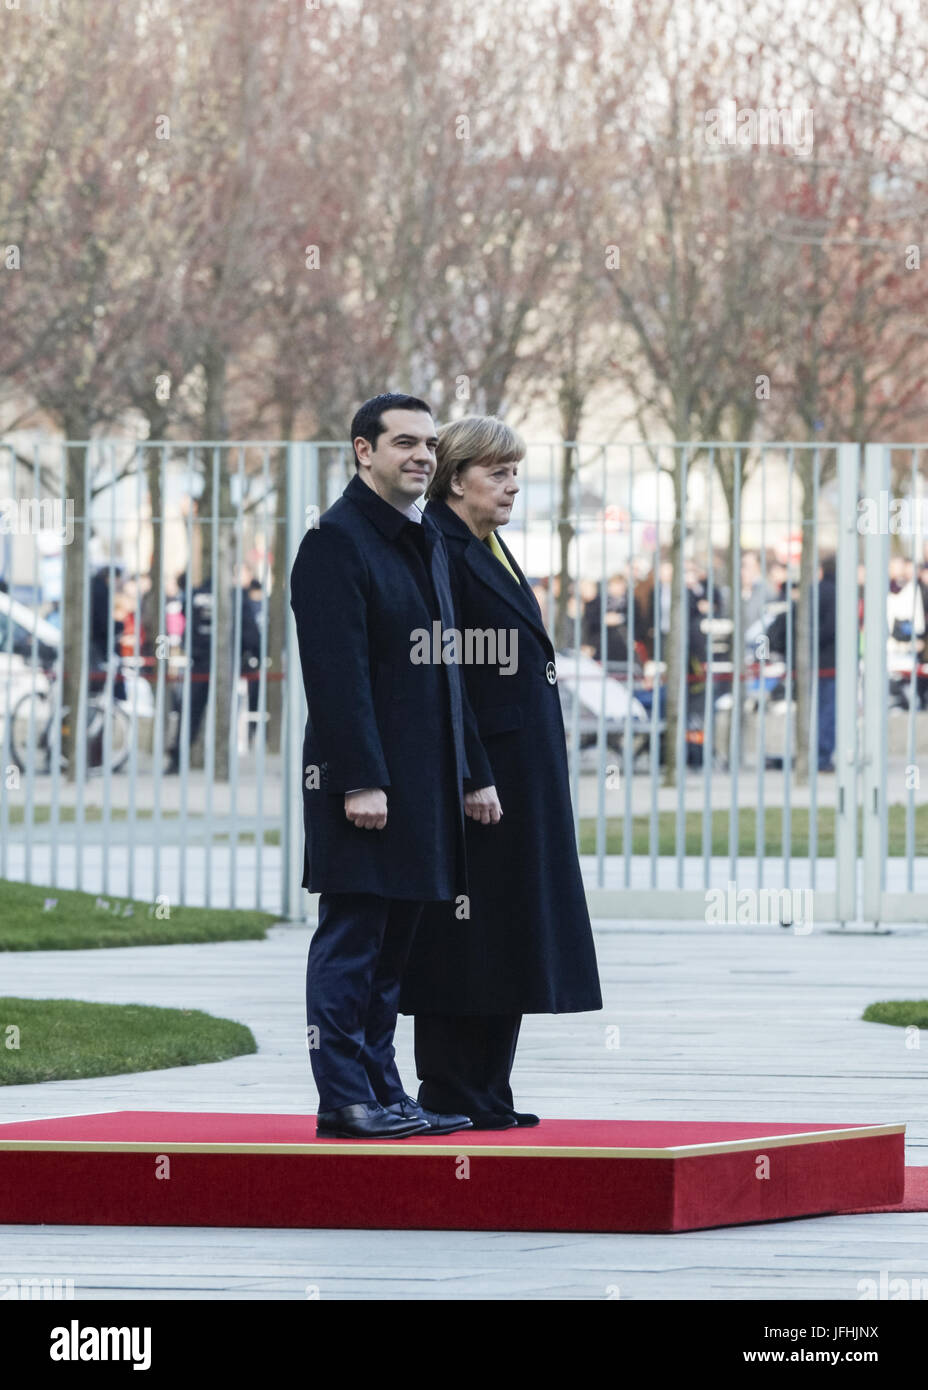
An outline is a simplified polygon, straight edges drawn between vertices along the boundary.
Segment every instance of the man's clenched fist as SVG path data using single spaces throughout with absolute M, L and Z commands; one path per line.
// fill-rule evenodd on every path
M 378 788 L 359 790 L 345 795 L 345 813 L 347 818 L 359 828 L 380 830 L 385 827 L 387 819 L 387 800 L 385 790 Z

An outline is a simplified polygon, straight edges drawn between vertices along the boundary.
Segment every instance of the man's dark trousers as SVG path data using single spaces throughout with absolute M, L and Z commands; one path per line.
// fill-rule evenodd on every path
M 390 1105 L 406 1095 L 396 1067 L 393 1040 L 396 1023 L 401 977 L 423 907 L 419 902 L 382 898 L 372 894 L 321 893 L 319 903 L 319 919 L 310 944 L 306 977 L 307 1019 L 310 1030 L 308 1037 L 311 1064 L 322 1113 L 361 1103 Z

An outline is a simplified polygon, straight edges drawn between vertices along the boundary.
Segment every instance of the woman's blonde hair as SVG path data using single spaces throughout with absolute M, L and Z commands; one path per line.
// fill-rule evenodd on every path
M 458 471 L 463 472 L 475 462 L 491 467 L 503 462 L 517 462 L 524 458 L 526 451 L 525 442 L 519 434 L 497 417 L 468 416 L 442 426 L 438 432 L 437 465 L 435 473 L 425 494 L 427 500 L 446 500 L 450 492 L 452 476 Z

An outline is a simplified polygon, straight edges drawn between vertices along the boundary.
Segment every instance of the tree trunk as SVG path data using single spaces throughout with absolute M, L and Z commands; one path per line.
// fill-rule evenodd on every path
M 572 510 L 573 486 L 577 465 L 575 441 L 579 435 L 583 408 L 583 396 L 568 382 L 563 382 L 561 388 L 559 403 L 561 428 L 564 441 L 562 452 L 560 511 L 558 523 L 559 543 L 559 589 L 555 611 L 554 644 L 557 651 L 572 647 L 574 638 L 574 624 L 570 621 L 568 612 L 570 580 L 569 563 L 569 548 L 576 531 L 570 519 Z M 574 603 L 580 605 L 579 563 Z

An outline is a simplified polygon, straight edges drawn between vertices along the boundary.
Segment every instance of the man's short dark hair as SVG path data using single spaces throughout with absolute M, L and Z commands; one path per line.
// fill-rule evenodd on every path
M 372 449 L 376 450 L 378 437 L 387 430 L 382 419 L 383 413 L 389 410 L 399 410 L 420 411 L 433 415 L 431 407 L 421 399 L 408 395 L 387 392 L 366 400 L 356 413 L 352 421 L 350 438 L 352 442 L 359 436 L 365 438 L 371 445 Z M 356 471 L 361 466 L 355 450 L 355 461 Z

